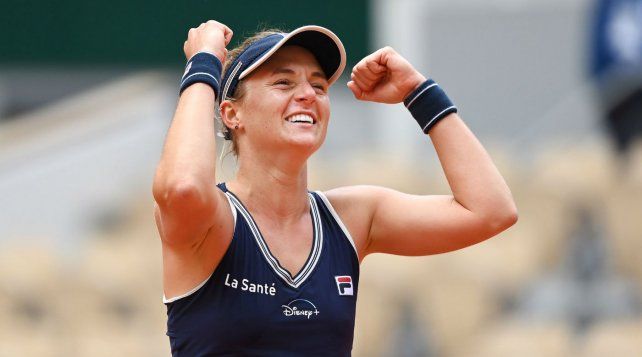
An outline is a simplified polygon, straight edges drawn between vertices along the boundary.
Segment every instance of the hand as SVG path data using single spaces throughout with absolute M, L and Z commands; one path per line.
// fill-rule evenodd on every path
M 184 44 L 184 52 L 188 60 L 194 55 L 199 52 L 207 52 L 215 55 L 224 64 L 227 53 L 227 49 L 225 48 L 229 43 L 233 35 L 232 30 L 223 24 L 213 20 L 210 20 L 205 23 L 203 23 L 197 28 L 191 28 L 188 33 L 188 37 Z
M 362 59 L 353 69 L 351 75 L 351 80 L 346 84 L 358 100 L 361 100 L 392 104 L 399 103 L 409 94 L 427 79 L 420 73 L 404 58 L 400 55 L 391 47 L 384 47 L 369 55 Z

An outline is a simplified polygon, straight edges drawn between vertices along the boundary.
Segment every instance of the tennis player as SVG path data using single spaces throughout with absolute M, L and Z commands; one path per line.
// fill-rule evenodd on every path
M 425 77 L 391 47 L 382 48 L 362 59 L 353 69 L 347 85 L 358 100 L 404 104 L 425 133 L 431 137 L 453 195 L 410 195 L 383 187 L 367 186 L 342 187 L 323 192 L 307 189 L 307 160 L 324 142 L 330 115 L 329 87 L 338 80 L 346 64 L 345 49 L 336 34 L 319 26 L 305 26 L 288 33 L 259 32 L 228 53 L 226 49 L 233 32 L 220 22 L 210 21 L 190 30 L 183 48 L 188 62 L 181 82 L 180 97 L 153 183 L 156 221 L 162 242 L 164 298 L 168 313 L 168 333 L 173 356 L 350 356 L 352 346 L 360 262 L 372 252 L 414 256 L 443 253 L 463 248 L 490 238 L 517 222 L 516 208 L 507 185 L 480 143 L 460 118 L 454 105 L 437 83 Z M 229 140 L 238 159 L 238 171 L 231 181 L 215 185 L 215 111 L 220 109 L 223 137 Z

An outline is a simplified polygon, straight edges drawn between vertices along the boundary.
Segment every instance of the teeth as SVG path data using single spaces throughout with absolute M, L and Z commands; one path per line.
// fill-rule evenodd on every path
M 295 123 L 296 122 L 301 122 L 308 123 L 312 124 L 314 122 L 312 117 L 308 115 L 302 114 L 297 114 L 287 118 L 287 121 Z

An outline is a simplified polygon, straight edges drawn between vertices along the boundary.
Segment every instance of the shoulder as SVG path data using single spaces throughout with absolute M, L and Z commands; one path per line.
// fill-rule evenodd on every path
M 329 208 L 334 210 L 348 230 L 356 246 L 360 260 L 364 258 L 368 245 L 368 239 L 373 218 L 379 201 L 383 197 L 389 189 L 377 186 L 361 185 L 355 186 L 347 186 L 336 188 L 322 192 L 322 198 L 326 199 L 330 206 Z

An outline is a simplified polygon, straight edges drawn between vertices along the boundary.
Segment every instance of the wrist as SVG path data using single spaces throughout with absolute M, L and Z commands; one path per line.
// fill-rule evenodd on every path
M 422 75 L 421 73 L 417 72 L 416 73 L 411 79 L 409 79 L 410 84 L 407 86 L 412 89 L 406 93 L 403 100 L 405 103 L 405 100 L 423 84 L 427 81 L 427 78 Z
M 189 56 L 187 57 L 189 62 L 195 55 L 201 53 L 205 53 L 213 55 L 223 63 L 226 55 L 226 53 L 225 49 L 221 50 L 216 50 L 211 48 L 203 47 L 194 52 Z
M 428 79 L 422 83 L 404 99 L 404 104 L 421 127 L 423 132 L 427 134 L 434 125 L 449 114 L 457 112 L 457 108 L 446 94 L 433 79 Z
M 218 57 L 211 53 L 207 52 L 200 52 L 193 55 L 187 62 L 184 73 L 181 79 L 179 94 L 181 93 L 188 87 L 196 83 L 204 83 L 210 86 L 214 90 L 215 94 L 218 94 L 220 89 L 220 81 L 222 68 L 222 64 Z

